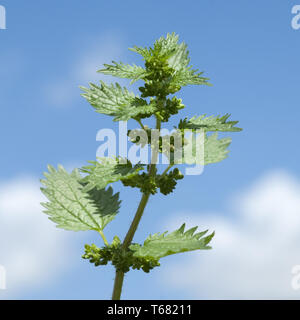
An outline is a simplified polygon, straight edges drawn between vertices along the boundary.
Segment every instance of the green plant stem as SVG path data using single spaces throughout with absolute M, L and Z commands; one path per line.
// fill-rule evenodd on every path
M 163 171 L 162 176 L 166 175 L 168 172 L 173 166 L 173 164 L 169 164 L 169 166 Z
M 137 210 L 135 216 L 127 233 L 123 243 L 123 248 L 126 249 L 129 247 L 136 231 L 142 216 L 145 208 L 150 196 L 149 192 L 148 194 L 143 194 Z
M 98 230 L 98 231 L 102 238 L 106 246 L 109 246 L 109 244 L 102 230 Z
M 115 279 L 114 284 L 112 299 L 113 300 L 120 300 L 122 289 L 124 278 L 124 272 L 120 271 L 116 271 Z
M 150 196 L 149 192 L 148 194 L 143 194 L 137 210 L 135 216 L 127 233 L 123 243 L 122 246 L 125 251 L 129 246 L 130 245 L 138 226 L 142 216 L 145 208 Z M 123 283 L 124 277 L 124 272 L 120 271 L 116 271 L 116 273 L 113 292 L 112 296 L 112 300 L 120 300 Z
M 144 194 L 143 194 L 141 199 L 135 215 L 130 227 L 126 235 L 122 245 L 123 249 L 127 250 L 130 245 L 141 219 L 150 196 L 150 193 Z M 124 277 L 124 272 L 116 270 L 116 272 L 113 291 L 112 300 L 120 300 L 123 285 Z M 151 163 L 148 172 L 149 177 L 155 173 L 157 154 L 156 152 L 153 152 L 151 159 Z M 161 121 L 156 117 L 156 129 L 161 130 Z
M 142 120 L 136 120 L 144 131 L 145 129 L 145 128 L 142 122 L 140 121 Z

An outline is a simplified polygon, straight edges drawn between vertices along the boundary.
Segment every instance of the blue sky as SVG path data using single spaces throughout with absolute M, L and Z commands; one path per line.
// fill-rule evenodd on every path
M 286 203 L 285 209 L 298 201 L 299 171 L 299 73 L 300 31 L 291 28 L 292 10 L 297 1 L 220 1 L 122 1 L 29 1 L 0 0 L 7 13 L 7 30 L 0 30 L 1 158 L 0 183 L 3 193 L 16 204 L 26 197 L 21 186 L 16 200 L 4 192 L 9 185 L 29 186 L 33 191 L 47 164 L 61 163 L 70 168 L 94 159 L 99 142 L 94 138 L 100 128 L 117 128 L 110 118 L 96 114 L 81 96 L 78 86 L 104 78 L 95 72 L 104 64 L 113 60 L 139 64 L 142 59 L 126 49 L 134 45 L 149 46 L 159 37 L 174 31 L 188 44 L 192 64 L 211 79 L 212 87 L 186 87 L 181 92 L 186 108 L 170 125 L 175 124 L 181 117 L 205 114 L 211 115 L 231 113 L 233 120 L 239 120 L 244 132 L 229 134 L 233 137 L 229 158 L 220 163 L 208 166 L 201 176 L 189 176 L 179 183 L 175 193 L 169 197 L 157 196 L 152 198 L 136 237 L 141 242 L 148 234 L 164 230 L 175 221 L 182 222 L 191 214 L 201 225 L 201 213 L 205 222 L 214 223 L 204 213 L 213 212 L 215 217 L 239 231 L 238 213 L 242 206 L 236 198 L 254 199 L 268 193 L 275 185 L 282 186 L 285 182 L 286 189 L 270 202 Z M 43 270 L 41 278 L 32 285 L 20 276 L 19 282 L 14 281 L 10 291 L 10 271 L 7 267 L 7 290 L 0 292 L 0 297 L 30 298 L 59 298 L 102 299 L 110 297 L 114 270 L 110 267 L 99 269 L 80 259 L 84 243 L 96 242 L 100 244 L 97 234 L 68 234 L 66 240 L 58 241 L 60 255 L 55 255 L 52 238 L 65 237 L 49 222 L 45 230 L 54 229 L 44 244 L 53 248 L 48 280 L 47 272 Z M 162 266 L 149 275 L 133 272 L 126 278 L 123 298 L 217 298 L 215 280 L 204 282 L 199 275 L 199 284 L 206 290 L 198 291 L 188 282 L 172 286 L 172 279 L 164 281 L 169 269 L 184 279 L 188 268 L 184 261 L 202 253 L 194 253 L 163 259 Z M 124 190 L 117 183 L 114 188 L 121 191 L 122 208 L 118 217 L 108 228 L 108 236 L 111 240 L 115 233 L 123 237 L 140 197 L 135 190 Z M 18 252 L 22 238 L 10 224 L 11 231 L 8 237 L 14 240 L 11 246 L 0 234 L 3 265 L 8 259 L 8 252 Z M 227 291 L 221 281 L 223 297 L 258 297 L 259 286 L 249 290 L 236 284 L 236 291 Z M 278 296 L 298 298 L 300 293 L 282 289 L 278 283 Z M 295 264 L 300 263 L 299 250 L 294 247 L 295 256 L 289 258 Z M 244 227 L 250 239 L 255 238 L 257 229 Z M 242 268 L 255 283 L 258 274 L 245 271 L 245 265 L 241 264 Z M 0 195 L 0 217 L 7 214 L 1 205 Z M 36 238 L 31 244 L 38 246 L 40 240 Z M 270 296 L 271 289 L 265 292 L 264 299 Z M 218 233 L 217 224 L 209 226 Z M 34 190 L 32 199 L 40 199 Z M 282 251 L 290 251 L 288 242 Z M 260 277 L 268 267 L 260 268 Z M 45 254 L 37 251 L 40 258 L 44 259 Z M 65 260 L 66 264 L 57 264 L 57 260 Z M 129 85 L 128 81 L 122 80 L 121 85 Z M 205 255 L 214 256 L 214 249 Z M 229 255 L 226 261 L 231 268 Z M 197 267 L 201 274 L 201 262 Z

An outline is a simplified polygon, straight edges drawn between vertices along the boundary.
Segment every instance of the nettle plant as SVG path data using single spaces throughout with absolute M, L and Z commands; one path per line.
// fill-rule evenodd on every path
M 174 96 L 170 97 L 186 85 L 210 85 L 207 78 L 202 77 L 202 73 L 191 68 L 186 43 L 178 43 L 178 36 L 173 33 L 157 40 L 151 48 L 134 47 L 131 50 L 141 55 L 146 63 L 144 67 L 113 62 L 111 65 L 105 64 L 105 68 L 99 71 L 104 74 L 130 79 L 134 82 L 142 79 L 145 84 L 138 89 L 142 95 L 138 96 L 117 84 L 108 85 L 103 82 L 99 85 L 91 83 L 89 88 L 81 88 L 85 91 L 82 95 L 95 108 L 96 112 L 114 117 L 113 121 L 127 121 L 133 118 L 141 127 L 127 132 L 131 141 L 141 147 L 147 144 L 151 147 L 151 160 L 149 164 L 138 163 L 134 164 L 121 157 L 109 158 L 100 158 L 86 166 L 69 173 L 61 166 L 56 169 L 50 165 L 45 175 L 42 191 L 50 201 L 44 204 L 45 212 L 58 227 L 66 230 L 79 231 L 95 230 L 103 238 L 104 246 L 100 248 L 94 244 L 85 246 L 83 258 L 88 260 L 96 266 L 105 265 L 111 262 L 116 270 L 112 299 L 116 300 L 120 299 L 125 274 L 131 269 L 140 269 L 147 273 L 152 269 L 160 265 L 160 259 L 169 255 L 188 251 L 211 249 L 208 245 L 215 233 L 207 235 L 207 231 L 196 232 L 197 227 L 186 230 L 184 224 L 172 233 L 158 233 L 148 236 L 143 244 L 133 243 L 133 239 L 150 196 L 158 192 L 167 195 L 174 191 L 177 181 L 184 177 L 176 166 L 180 164 L 192 163 L 204 165 L 221 161 L 227 157 L 230 138 L 218 138 L 217 132 L 236 132 L 242 129 L 235 127 L 238 121 L 228 121 L 229 115 L 221 116 L 201 116 L 181 120 L 176 128 L 177 135 L 169 136 L 168 148 L 162 144 L 165 137 L 153 135 L 151 129 L 142 122 L 146 118 L 154 117 L 156 124 L 154 132 L 160 132 L 162 124 L 168 122 L 170 117 L 185 107 L 181 100 Z M 139 189 L 141 193 L 141 199 L 132 222 L 122 243 L 117 235 L 110 244 L 104 234 L 104 229 L 116 216 L 120 207 L 119 193 L 114 194 L 112 187 L 107 185 L 120 180 L 124 185 Z M 158 173 L 157 160 L 160 153 L 164 153 L 170 162 L 164 172 Z M 176 143 L 179 139 L 182 144 L 191 146 L 190 152 L 180 149 L 182 157 L 176 157 Z M 190 139 L 185 138 L 185 131 L 193 132 L 200 129 L 204 134 L 200 140 L 192 134 Z M 147 136 L 146 142 L 141 140 L 142 132 Z M 203 152 L 197 155 L 199 144 Z

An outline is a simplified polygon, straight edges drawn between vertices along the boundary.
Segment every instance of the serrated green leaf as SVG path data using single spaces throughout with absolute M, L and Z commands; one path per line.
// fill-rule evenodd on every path
M 133 65 L 128 65 L 121 62 L 119 63 L 112 61 L 113 65 L 105 64 L 104 63 L 105 68 L 98 71 L 99 73 L 103 73 L 103 74 L 115 76 L 121 78 L 132 79 L 131 83 L 133 83 L 138 80 L 144 78 L 146 74 L 146 70 L 143 68 L 139 66 Z
M 95 108 L 96 112 L 112 116 L 114 116 L 114 121 L 126 121 L 132 118 L 138 117 L 140 115 L 152 115 L 156 109 L 154 104 L 148 104 L 146 100 L 140 98 L 134 95 L 134 93 L 130 92 L 125 88 L 122 88 L 118 83 L 109 85 L 108 85 L 101 81 L 101 86 L 98 86 L 90 82 L 90 88 L 80 87 L 85 93 L 81 95 L 86 98 L 89 103 Z
M 203 77 L 200 76 L 204 73 L 202 72 L 198 72 L 198 70 L 189 68 L 183 68 L 175 73 L 174 77 L 172 81 L 172 82 L 177 84 L 182 87 L 182 86 L 191 85 L 206 85 L 210 86 L 212 85 L 208 82 L 209 78 Z
M 162 152 L 167 158 L 171 164 L 181 164 L 181 163 L 190 165 L 194 164 L 205 165 L 219 162 L 227 158 L 229 150 L 227 149 L 231 142 L 231 138 L 224 138 L 218 139 L 218 134 L 207 135 L 207 134 L 203 132 L 197 135 L 193 134 L 188 137 L 184 139 L 182 149 L 175 148 L 174 151 L 170 152 L 168 146 L 162 148 Z
M 171 83 L 177 85 L 182 86 L 189 85 L 212 85 L 208 82 L 209 78 L 202 77 L 203 72 L 198 72 L 198 70 L 194 69 L 190 65 L 189 51 L 187 49 L 187 45 L 183 42 L 179 44 L 179 36 L 174 33 L 168 33 L 166 37 L 162 37 L 155 41 L 153 48 L 149 48 L 135 47 L 130 50 L 141 54 L 146 61 L 150 59 L 154 55 L 159 56 L 163 58 L 167 58 L 168 64 L 174 71 Z
M 239 122 L 237 121 L 227 121 L 231 114 L 227 114 L 223 116 L 212 116 L 206 117 L 206 115 L 202 115 L 198 117 L 195 116 L 189 120 L 188 121 L 186 117 L 184 120 L 181 120 L 178 127 L 183 130 L 186 129 L 196 130 L 199 129 L 203 130 L 207 132 L 211 131 L 232 132 L 238 132 L 242 130 L 241 128 L 235 127 L 235 125 Z
M 128 49 L 141 55 L 142 55 L 145 60 L 147 60 L 153 56 L 154 55 L 162 57 L 169 57 L 169 58 L 177 52 L 178 48 L 178 44 L 179 36 L 174 33 L 169 34 L 169 32 L 166 37 L 161 37 L 157 40 L 155 42 L 153 48 L 146 48 L 134 46 L 135 47 Z
M 127 163 L 120 163 L 120 159 L 100 158 L 99 159 L 100 162 L 96 161 L 89 161 L 90 166 L 86 166 L 81 169 L 82 172 L 87 173 L 87 176 L 83 178 L 83 183 L 85 183 L 84 191 L 88 191 L 94 188 L 101 189 L 105 188 L 107 184 L 131 177 L 137 175 L 139 171 L 143 169 L 143 165 L 138 164 L 132 165 L 128 160 Z
M 146 60 L 150 58 L 151 57 L 151 53 L 149 49 L 147 48 L 140 47 L 136 46 L 132 47 L 134 48 L 130 48 L 128 49 L 139 54 Z
M 107 190 L 103 189 L 99 190 L 100 189 L 95 188 L 87 192 L 89 196 L 88 197 L 93 203 L 97 209 L 97 212 L 100 212 L 102 220 L 101 227 L 102 231 L 104 229 L 106 225 L 114 219 L 119 210 L 121 201 L 119 199 L 119 193 L 113 194 L 113 190 L 111 186 Z
M 172 55 L 168 60 L 169 66 L 175 70 L 176 70 L 172 82 L 177 84 L 183 86 L 190 84 L 195 85 L 204 85 L 202 84 L 211 85 L 207 82 L 210 78 L 200 77 L 204 73 L 197 70 L 191 68 L 193 67 L 188 65 L 190 64 L 189 52 L 187 49 L 187 45 L 183 42 L 176 45 Z M 175 38 L 178 42 L 178 36 L 177 38 Z
M 98 231 L 103 229 L 115 216 L 118 212 L 120 203 L 118 194 L 114 195 L 111 187 L 107 190 L 91 191 L 88 193 L 83 190 L 82 178 L 77 169 L 70 174 L 60 165 L 57 171 L 53 166 L 48 166 L 49 173 L 44 173 L 46 179 L 40 181 L 45 187 L 41 189 L 49 201 L 41 204 L 47 209 L 44 211 L 49 217 L 49 219 L 56 223 L 58 227 L 66 230 L 79 231 L 94 230 Z
M 203 133 L 196 136 L 192 135 L 187 139 L 187 145 L 191 146 L 190 152 L 184 152 L 183 163 L 190 164 L 198 164 L 205 165 L 219 162 L 227 158 L 229 150 L 227 149 L 231 142 L 231 138 L 224 138 L 218 139 L 218 134 L 216 133 L 209 135 Z
M 138 257 L 158 259 L 170 255 L 183 252 L 197 250 L 203 250 L 212 249 L 208 245 L 215 233 L 213 233 L 205 237 L 202 237 L 208 232 L 206 231 L 195 234 L 197 227 L 192 228 L 186 231 L 185 230 L 185 223 L 179 229 L 169 234 L 166 232 L 162 234 L 156 233 L 158 234 L 151 235 L 147 238 L 142 246 L 138 244 L 133 244 L 129 247 L 134 252 L 134 256 Z
M 174 32 L 170 34 L 168 33 L 166 37 L 161 37 L 157 40 L 155 41 L 153 50 L 152 51 L 161 56 L 165 56 L 169 57 L 170 65 L 172 67 L 177 64 L 176 63 L 172 63 L 174 56 L 181 56 L 181 61 L 186 61 L 187 57 L 181 45 L 181 48 L 179 43 L 178 45 L 179 38 L 178 34 L 177 36 Z
M 159 56 L 163 58 L 168 57 L 166 58 L 170 58 L 173 56 L 177 56 L 181 54 L 179 46 L 178 42 L 179 38 L 179 36 L 174 33 L 170 34 L 168 33 L 166 37 L 161 37 L 157 40 L 155 42 L 153 48 L 140 47 L 134 46 L 135 47 L 128 49 L 139 54 L 146 60 L 149 60 L 153 55 Z M 174 59 L 169 61 L 172 63 Z M 172 65 L 174 66 L 174 62 Z

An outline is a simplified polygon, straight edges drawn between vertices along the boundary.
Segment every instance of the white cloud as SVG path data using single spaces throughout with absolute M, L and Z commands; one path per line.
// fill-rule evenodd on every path
M 210 213 L 203 213 L 193 214 L 188 220 L 188 226 L 198 225 L 202 227 L 216 230 L 216 235 L 212 243 L 213 250 L 193 252 L 183 257 L 180 263 L 169 265 L 167 273 L 162 274 L 162 280 L 173 289 L 183 290 L 191 294 L 193 298 L 226 299 L 300 299 L 300 291 L 293 290 L 291 286 L 292 277 L 292 267 L 300 264 L 300 182 L 290 175 L 282 171 L 274 171 L 264 176 L 246 191 L 237 193 L 233 200 L 233 215 Z M 174 227 L 180 224 L 181 220 L 178 216 L 178 221 L 172 221 Z
M 0 290 L 0 297 L 15 297 L 22 291 L 30 292 L 33 288 L 37 288 L 46 284 L 53 280 L 53 277 L 60 275 L 73 258 L 74 251 L 71 246 L 73 234 L 57 229 L 42 211 L 40 202 L 46 200 L 40 192 L 38 180 L 31 177 L 21 177 L 0 185 L 0 265 L 4 266 L 6 270 L 7 276 L 6 290 Z

